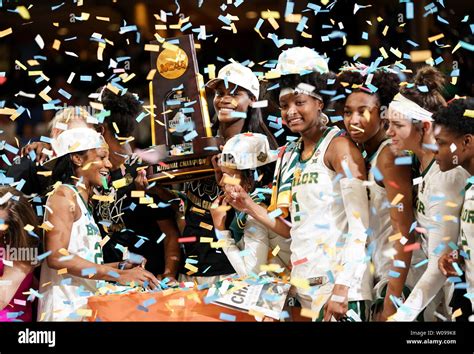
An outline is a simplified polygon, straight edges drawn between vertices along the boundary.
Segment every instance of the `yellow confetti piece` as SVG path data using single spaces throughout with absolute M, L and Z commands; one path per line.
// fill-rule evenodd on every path
M 155 69 L 151 69 L 153 70 L 150 70 L 146 78 L 146 80 L 153 80 L 153 79 L 155 75 L 157 70 Z
M 203 243 L 210 243 L 214 241 L 214 239 L 210 237 L 200 237 L 200 242 Z
M 400 50 L 398 49 L 396 49 L 390 48 L 390 52 L 391 52 L 396 56 L 399 58 L 403 57 L 402 56 L 402 54 Z
M 131 197 L 136 198 L 140 198 L 145 196 L 145 191 L 143 191 L 133 190 L 131 193 Z
M 389 242 L 395 241 L 401 239 L 402 237 L 402 235 L 400 231 L 399 233 L 397 233 L 393 235 L 389 236 L 388 241 L 389 239 Z
M 439 34 L 428 38 L 428 40 L 430 43 L 438 40 L 442 38 L 444 38 L 444 34 L 442 33 Z
M 12 33 L 13 32 L 11 27 L 2 31 L 0 31 L 0 38 L 4 37 Z
M 404 197 L 404 195 L 399 193 L 394 197 L 394 198 L 391 203 L 392 206 L 394 206 L 398 204 Z
M 214 79 L 216 76 L 216 66 L 213 64 L 209 64 L 207 67 L 208 71 L 208 75 L 210 80 Z
M 474 110 L 471 110 L 467 109 L 463 112 L 465 113 L 462 115 L 470 118 L 474 118 Z
M 30 232 L 34 230 L 34 226 L 33 226 L 29 224 L 28 224 L 24 226 L 24 230 L 27 230 L 25 231 Z
M 17 65 L 24 70 L 27 70 L 26 66 L 21 63 L 20 61 L 16 60 L 15 59 L 15 64 Z M 41 71 L 40 72 L 41 74 Z
M 198 268 L 188 263 L 186 263 L 184 267 L 192 272 L 194 272 L 194 273 L 198 272 Z
M 302 15 L 300 14 L 291 14 L 285 18 L 285 21 L 289 23 L 299 23 L 301 21 L 302 17 Z
M 163 24 L 156 24 L 155 26 L 155 30 L 167 30 L 167 25 Z
M 119 88 L 115 86 L 110 83 L 108 83 L 106 87 L 109 90 L 116 95 L 118 95 L 120 93 L 120 89 Z
M 278 24 L 275 19 L 276 18 L 270 17 L 269 16 L 268 21 L 275 31 L 276 30 L 279 28 L 279 24 Z
M 206 212 L 206 210 L 195 207 L 191 207 L 190 211 L 191 210 L 193 212 L 194 212 L 204 215 Z
M 85 317 L 91 317 L 92 315 L 92 310 L 90 309 L 79 309 L 75 312 L 80 316 Z
M 355 126 L 351 124 L 350 127 L 363 133 L 365 132 L 365 130 L 356 126 Z
M 358 56 L 364 58 L 369 58 L 371 55 L 371 47 L 367 45 L 348 45 L 346 48 L 346 55 L 350 57 L 352 57 L 356 55 L 360 55 Z
M 227 246 L 227 244 L 226 240 L 222 239 L 223 240 L 220 240 L 216 242 L 211 242 L 210 246 L 212 247 L 210 248 L 216 248 L 214 249 L 225 247 Z
M 100 111 L 104 110 L 104 108 L 103 104 L 98 102 L 90 101 L 89 104 L 91 107 L 95 109 Z
M 118 189 L 126 186 L 127 184 L 127 180 L 126 178 L 122 178 L 118 180 L 112 182 L 112 186 L 116 189 Z
M 159 52 L 160 48 L 160 46 L 156 44 L 145 44 L 144 50 L 147 51 L 155 52 Z
M 462 310 L 463 309 L 459 308 L 453 312 L 452 317 L 453 319 L 462 315 Z
M 92 199 L 102 202 L 108 202 L 110 203 L 114 201 L 114 197 L 112 195 L 108 196 L 102 195 L 94 195 L 93 194 Z
M 29 12 L 27 8 L 24 6 L 18 6 L 16 9 L 16 11 L 22 18 L 26 20 L 30 20 L 31 17 Z
M 96 16 L 96 19 L 100 21 L 110 22 L 110 18 L 108 17 Z
M 121 80 L 125 83 L 126 83 L 134 78 L 136 75 L 137 74 L 133 73 L 129 75 L 124 76 L 126 77 Z
M 452 52 L 453 53 L 458 50 L 461 46 L 461 44 L 459 41 L 453 49 Z
M 57 272 L 58 275 L 67 274 L 68 272 L 67 268 L 61 268 L 63 269 L 59 269 Z
M 380 47 L 379 50 L 385 60 L 386 59 L 388 58 L 388 55 L 384 47 Z
M 410 54 L 410 60 L 413 62 L 424 62 L 432 57 L 432 54 L 430 50 L 421 50 L 419 51 L 411 51 Z
M 49 231 L 53 229 L 54 227 L 55 226 L 48 221 L 45 221 L 44 223 L 39 226 L 38 227 L 46 231 Z
M 382 33 L 384 37 L 385 35 L 386 37 L 387 32 L 389 28 L 390 27 L 386 25 Z
M 52 175 L 52 171 L 37 171 L 37 174 L 45 177 L 48 177 Z
M 161 172 L 166 176 L 171 179 L 175 178 L 175 176 L 171 174 L 164 171 Z
M 277 272 L 281 270 L 281 266 L 277 264 L 266 264 L 268 265 L 263 264 L 261 265 L 260 266 L 260 271 L 271 272 Z
M 233 177 L 226 175 L 225 174 L 222 181 L 224 184 L 233 185 L 240 185 L 241 180 L 238 178 Z
M 67 249 L 63 248 L 62 248 L 58 250 L 58 254 L 59 253 L 64 256 L 69 256 L 70 254 Z
M 456 219 L 458 218 L 453 215 L 443 215 L 443 221 L 453 221 L 458 220 Z
M 383 18 L 379 16 L 378 18 L 377 16 L 377 20 L 378 22 L 382 22 L 383 20 Z
M 310 288 L 308 279 L 296 278 L 292 278 L 290 282 L 290 283 L 298 288 L 304 289 L 308 289 Z
M 114 124 L 112 124 L 114 129 L 116 133 L 116 134 L 120 134 L 120 131 L 116 123 L 117 122 L 111 122 Z
M 149 204 L 153 203 L 153 198 L 151 197 L 142 197 L 140 198 L 139 199 L 139 204 Z
M 41 286 L 41 288 L 47 287 L 48 286 L 52 284 L 51 280 L 50 282 L 43 283 Z
M 312 35 L 307 33 L 303 31 L 301 34 L 302 37 L 305 38 L 312 38 Z
M 257 318 L 264 318 L 265 316 L 264 314 L 254 309 L 250 308 L 248 311 L 248 314 Z
M 449 201 L 445 203 L 446 206 L 452 208 L 454 208 L 458 206 L 458 204 L 450 201 Z
M 40 316 L 39 322 L 40 321 L 41 323 L 44 319 L 46 315 L 46 312 L 42 312 Z
M 105 236 L 100 242 L 101 243 L 99 243 L 101 247 L 105 247 L 104 246 L 110 239 L 110 237 L 109 236 Z
M 300 314 L 303 317 L 314 319 L 315 319 L 319 317 L 319 314 L 318 313 L 307 308 L 302 308 Z
M 280 250 L 280 246 L 278 245 L 273 249 L 272 254 L 273 256 L 277 256 L 277 254 L 278 254 Z
M 83 21 L 87 21 L 90 17 L 90 13 L 84 12 L 81 13 L 81 18 Z
M 206 229 L 211 231 L 213 228 L 213 226 L 209 224 L 202 222 L 200 222 L 199 227 Z

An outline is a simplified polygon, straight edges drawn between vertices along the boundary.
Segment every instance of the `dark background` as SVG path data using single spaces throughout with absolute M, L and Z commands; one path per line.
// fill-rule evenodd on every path
M 460 68 L 460 77 L 456 85 L 447 84 L 446 93 L 448 100 L 456 94 L 473 96 L 472 74 L 473 65 L 472 52 L 462 48 L 451 54 L 459 40 L 472 44 L 472 18 L 461 22 L 474 8 L 472 0 L 414 1 L 414 19 L 406 19 L 405 3 L 394 0 L 375 1 L 357 0 L 358 5 L 371 7 L 361 8 L 353 15 L 355 1 L 344 0 L 332 1 L 317 0 L 305 1 L 296 0 L 293 13 L 308 17 L 306 33 L 313 35 L 311 39 L 303 38 L 296 28 L 298 24 L 285 21 L 284 16 L 287 0 L 247 0 L 235 7 L 235 1 L 193 0 L 170 1 L 166 0 L 83 0 L 82 7 L 77 0 L 30 1 L 2 0 L 0 10 L 0 32 L 10 27 L 14 32 L 0 39 L 0 108 L 6 107 L 15 109 L 21 106 L 27 109 L 14 123 L 5 115 L 0 115 L 0 138 L 17 147 L 16 136 L 20 146 L 47 134 L 46 125 L 56 111 L 43 109 L 44 102 L 37 94 L 48 85 L 52 88 L 48 96 L 62 101 L 60 105 L 88 104 L 88 95 L 117 75 L 109 65 L 110 59 L 121 60 L 116 68 L 124 68 L 128 74 L 135 73 L 136 77 L 124 85 L 137 94 L 146 104 L 148 100 L 146 75 L 150 69 L 150 53 L 144 50 L 144 45 L 153 39 L 155 31 L 164 38 L 193 33 L 200 46 L 197 53 L 200 70 L 206 82 L 209 76 L 203 72 L 208 64 L 215 64 L 218 70 L 232 58 L 240 62 L 251 60 L 256 64 L 251 68 L 256 72 L 268 71 L 269 60 L 276 60 L 281 50 L 292 47 L 287 45 L 278 48 L 271 39 L 266 38 L 268 33 L 274 33 L 280 38 L 293 39 L 293 45 L 305 45 L 330 56 L 330 69 L 336 71 L 345 63 L 354 61 L 346 53 L 346 45 L 370 45 L 371 57 L 357 59 L 367 65 L 381 55 L 379 49 L 382 45 L 390 56 L 380 64 L 388 65 L 400 60 L 389 51 L 391 47 L 407 54 L 414 49 L 406 40 L 411 40 L 419 44 L 418 49 L 431 49 L 433 60 L 441 56 L 443 60 L 437 67 L 449 77 L 453 69 Z M 261 39 L 254 27 L 267 10 L 279 12 L 281 18 L 276 20 L 280 26 L 276 31 L 266 19 L 260 29 L 265 39 Z M 192 27 L 182 32 L 178 29 L 155 30 L 156 24 L 176 25 L 180 17 L 189 17 Z M 90 39 L 94 32 L 114 43 L 105 47 L 102 61 L 97 60 L 97 42 Z M 144 119 L 137 134 L 137 143 L 142 146 L 149 144 L 148 119 Z M 16 59 L 31 70 L 42 70 L 50 80 L 36 83 L 38 76 L 31 76 L 15 64 Z M 239 18 L 235 23 L 237 33 L 221 28 L 226 25 L 217 18 L 228 13 Z M 137 31 L 119 34 L 120 26 L 136 24 L 140 37 L 137 44 Z M 197 34 L 191 30 L 206 25 L 206 35 L 213 35 L 205 40 L 197 40 Z M 15 12 L 17 6 L 31 7 L 29 11 L 31 17 L 28 21 Z M 347 40 L 345 47 L 341 37 L 322 42 L 321 36 L 338 35 L 339 31 L 345 33 Z M 437 42 L 429 43 L 428 37 L 442 33 L 446 36 Z M 30 67 L 26 62 L 39 54 L 39 66 Z M 414 69 L 421 64 L 404 59 L 403 63 L 409 69 Z M 34 39 L 40 33 L 46 46 L 41 50 Z M 166 24 L 154 16 L 159 14 L 161 10 L 168 13 Z M 73 96 L 68 100 L 58 93 L 59 88 L 68 92 Z M 37 95 L 33 100 L 17 94 L 21 91 Z M 77 19 L 83 12 L 91 14 L 87 22 Z M 312 3 L 322 8 L 316 15 L 309 7 Z M 59 50 L 51 48 L 55 39 L 62 41 Z M 80 81 L 80 75 L 92 75 L 92 81 Z M 77 73 L 71 84 L 66 82 L 71 72 Z M 434 5 L 435 13 L 427 13 L 425 7 Z M 96 16 L 110 17 L 110 22 L 97 20 Z M 65 51 L 77 53 L 78 58 L 67 55 Z M 368 40 L 362 39 L 362 32 L 368 32 Z M 382 34 L 385 26 L 389 26 L 387 35 Z M 442 23 L 437 16 L 447 21 L 449 25 Z M 96 75 L 100 72 L 105 73 L 102 78 Z M 212 111 L 212 101 L 208 103 Z M 56 9 L 51 8 L 63 4 Z

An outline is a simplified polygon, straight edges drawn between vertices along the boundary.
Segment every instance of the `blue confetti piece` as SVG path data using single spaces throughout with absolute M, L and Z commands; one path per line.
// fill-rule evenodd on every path
M 459 41 L 459 43 L 461 47 L 470 51 L 474 51 L 474 45 L 469 43 L 467 43 L 463 41 Z
M 299 32 L 303 32 L 306 26 L 306 24 L 308 20 L 308 18 L 304 16 L 303 16 L 298 24 L 298 27 L 297 25 L 296 30 Z
M 374 175 L 374 179 L 377 181 L 382 181 L 384 177 L 383 176 L 379 169 L 375 166 L 373 166 L 370 170 L 370 172 Z
M 219 317 L 221 320 L 228 321 L 232 321 L 232 322 L 236 320 L 236 316 L 235 315 L 231 315 L 226 313 L 221 312 Z
M 335 283 L 335 279 L 333 273 L 331 271 L 327 271 L 326 274 L 328 278 L 329 283 Z
M 69 100 L 72 96 L 71 94 L 66 91 L 62 89 L 59 89 L 58 92 L 60 94 L 64 97 Z
M 146 312 L 149 312 L 149 309 L 141 305 L 138 305 L 137 308 L 138 310 Z
M 293 14 L 294 8 L 294 2 L 290 0 L 288 0 L 286 4 L 284 17 L 286 18 L 292 14 Z
M 441 16 L 437 15 L 437 20 L 442 23 L 449 25 L 449 22 L 443 18 Z
M 436 145 L 438 144 L 422 144 L 422 147 L 425 149 L 430 150 L 435 152 L 439 150 L 438 146 Z
M 397 157 L 395 160 L 395 165 L 411 165 L 412 163 L 412 156 L 405 156 L 403 157 Z
M 243 118 L 243 119 L 247 118 L 247 112 L 244 112 L 235 111 L 231 112 L 231 118 L 236 118 L 238 119 Z
M 36 213 L 39 217 L 43 216 L 43 207 L 41 206 L 36 206 Z
M 205 284 L 201 284 L 197 286 L 197 289 L 200 290 L 204 290 L 210 288 L 210 285 L 207 283 L 203 283 Z
M 143 302 L 143 306 L 146 307 L 148 307 L 156 303 L 156 299 L 155 298 L 151 298 L 149 299 L 148 299 Z
M 426 260 L 423 260 L 414 265 L 414 268 L 418 268 L 428 263 L 428 259 L 424 259 Z
M 409 19 L 413 19 L 414 17 L 414 4 L 411 2 L 407 2 L 406 5 L 406 18 Z
M 272 219 L 276 218 L 277 217 L 282 215 L 283 213 L 281 209 L 279 208 L 275 210 L 269 213 L 268 212 L 268 217 Z
M 72 278 L 70 277 L 66 278 L 62 280 L 61 279 L 60 285 L 71 285 L 72 283 Z
M 135 119 L 137 123 L 139 123 L 149 114 L 145 112 L 141 112 L 136 118 L 137 119 Z
M 439 65 L 440 63 L 444 61 L 444 60 L 441 56 L 437 58 L 434 60 L 435 65 Z
M 394 260 L 393 263 L 395 267 L 402 268 L 406 268 L 405 262 L 400 260 Z
M 280 87 L 280 85 L 281 84 L 277 83 L 271 86 L 267 89 L 268 91 L 276 89 Z
M 343 117 L 340 115 L 336 116 L 329 116 L 330 120 L 332 123 L 336 123 L 342 121 L 343 121 Z
M 117 272 L 113 271 L 109 271 L 107 274 L 114 278 L 117 278 L 117 280 L 120 276 Z
M 92 268 L 86 268 L 81 270 L 81 275 L 84 276 L 88 276 L 92 274 L 92 275 L 97 273 L 97 269 L 94 267 L 90 267 Z
M 275 138 L 276 137 L 278 137 L 284 132 L 284 128 L 281 128 L 280 130 L 274 133 Z
M 86 81 L 91 82 L 92 80 L 92 76 L 90 75 L 81 75 L 80 77 L 80 81 Z
M 188 257 L 185 261 L 185 263 L 194 264 L 198 264 L 199 261 L 195 259 L 189 258 Z
M 184 136 L 184 140 L 186 141 L 190 141 L 194 139 L 194 138 L 198 136 L 198 132 L 197 134 L 196 130 L 194 130 Z
M 458 283 L 462 282 L 461 278 L 460 277 L 450 276 L 452 277 L 448 277 L 447 280 L 448 282 L 453 283 Z
M 462 270 L 459 266 L 457 262 L 453 262 L 452 265 L 458 275 L 461 276 L 463 275 L 463 271 Z
M 136 31 L 138 30 L 136 25 L 128 25 L 130 26 L 126 26 L 120 27 L 120 29 L 119 34 L 123 34 L 129 32 Z
M 41 261 L 47 257 L 52 254 L 52 251 L 48 251 L 42 254 L 37 256 L 36 259 L 39 261 Z
M 209 266 L 203 271 L 203 275 L 204 274 L 213 266 Z
M 146 240 L 141 239 L 137 241 L 134 246 L 136 248 L 140 248 L 138 247 L 142 246 L 145 241 Z
M 204 303 L 207 304 L 211 303 L 219 299 L 219 295 L 215 294 L 211 296 L 207 296 L 203 298 Z
M 368 33 L 366 32 L 362 32 L 362 36 L 360 37 L 364 40 L 367 40 L 368 38 Z
M 465 282 L 459 282 L 454 285 L 454 289 L 468 289 L 468 284 Z
M 389 277 L 394 278 L 398 278 L 400 275 L 400 273 L 392 270 L 390 270 L 388 274 Z
M 65 4 L 65 2 L 62 3 L 58 5 L 55 5 L 51 7 L 51 10 L 54 11 L 56 10 Z
M 221 21 L 225 24 L 229 26 L 230 26 L 231 22 L 232 21 L 228 20 L 230 19 L 222 15 L 220 15 L 219 14 L 218 19 Z
M 448 245 L 449 247 L 454 250 L 458 250 L 459 249 L 458 245 L 451 241 L 448 243 Z
M 442 243 L 438 244 L 438 245 L 433 252 L 435 255 L 439 255 L 443 252 L 446 247 L 447 246 L 443 243 Z

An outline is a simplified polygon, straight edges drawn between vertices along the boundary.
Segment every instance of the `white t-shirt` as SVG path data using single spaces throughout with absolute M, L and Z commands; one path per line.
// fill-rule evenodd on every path
M 292 202 L 290 208 L 292 226 L 291 231 L 291 259 L 293 267 L 291 274 L 292 279 L 309 279 L 315 277 L 325 276 L 332 280 L 332 285 L 344 269 L 343 260 L 345 249 L 348 245 L 348 221 L 341 194 L 341 187 L 339 182 L 335 182 L 336 172 L 327 167 L 324 162 L 324 157 L 331 141 L 341 131 L 336 127 L 327 129 L 319 143 L 315 148 L 313 155 L 307 161 L 300 161 L 295 171 L 295 176 L 292 183 Z M 358 276 L 351 279 L 352 283 L 349 290 L 349 301 L 371 300 L 371 287 L 369 270 L 365 263 L 361 265 L 365 268 L 357 272 Z M 327 293 L 331 291 L 332 286 L 325 286 L 319 291 Z M 365 254 L 359 256 L 364 259 Z
M 389 272 L 392 266 L 393 261 L 390 255 L 393 248 L 393 242 L 389 242 L 389 236 L 394 235 L 390 214 L 391 205 L 387 198 L 387 192 L 385 188 L 377 184 L 372 168 L 373 166 L 378 167 L 378 159 L 382 150 L 390 145 L 391 140 L 389 139 L 382 142 L 377 150 L 368 160 L 371 167 L 368 171 L 368 182 L 370 217 L 370 227 L 372 231 L 368 239 L 368 243 L 371 254 L 371 258 L 374 265 L 374 295 L 378 297 L 389 280 Z M 413 251 L 411 266 L 407 276 L 406 283 L 411 290 L 423 273 L 427 266 L 415 267 L 413 266 L 426 258 L 422 250 Z
M 227 246 L 222 247 L 227 257 L 240 277 L 244 278 L 252 273 L 257 274 L 261 271 L 259 266 L 269 264 L 276 264 L 288 271 L 290 263 L 290 246 L 291 240 L 280 236 L 264 226 L 248 214 L 244 229 L 244 234 L 241 240 L 236 243 L 229 230 L 220 231 L 221 235 L 227 240 Z M 269 259 L 269 253 L 279 246 L 279 253 Z
M 58 270 L 50 268 L 45 260 L 41 266 L 40 286 L 46 283 L 50 284 L 40 288 L 40 292 L 44 297 L 39 298 L 38 319 L 45 321 L 80 321 L 84 318 L 79 314 L 77 314 L 77 310 L 86 308 L 87 302 L 87 298 L 95 293 L 99 287 L 105 286 L 105 281 L 100 281 L 78 277 L 67 273 L 58 275 Z M 103 264 L 102 249 L 100 244 L 101 240 L 100 233 L 91 213 L 88 209 L 79 193 L 72 186 L 63 185 L 74 190 L 76 194 L 77 202 L 81 211 L 81 215 L 79 219 L 73 223 L 69 242 L 67 249 L 69 254 L 77 256 L 97 264 Z
M 395 321 L 413 321 L 418 315 L 435 297 L 444 285 L 445 304 L 448 300 L 453 287 L 446 283 L 446 278 L 440 271 L 438 267 L 438 260 L 447 246 L 449 242 L 457 243 L 459 232 L 459 218 L 463 201 L 463 190 L 469 175 L 463 168 L 459 166 L 452 170 L 442 173 L 438 165 L 433 161 L 422 174 L 423 181 L 418 188 L 415 216 L 420 226 L 427 231 L 422 236 L 421 247 L 428 256 L 428 265 L 426 270 L 407 299 L 394 316 Z M 425 320 L 429 314 L 425 314 Z
M 474 255 L 473 248 L 474 250 L 474 185 L 470 182 L 466 187 L 465 198 L 461 215 L 461 229 L 460 238 L 462 250 L 468 258 L 464 258 L 465 266 L 465 275 L 468 288 L 467 289 L 467 293 L 469 294 L 473 310 L 474 312 L 474 262 L 472 258 Z

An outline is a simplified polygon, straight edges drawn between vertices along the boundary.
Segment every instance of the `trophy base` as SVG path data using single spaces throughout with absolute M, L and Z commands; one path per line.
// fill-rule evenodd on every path
M 147 178 L 149 182 L 155 182 L 164 185 L 175 184 L 204 178 L 213 177 L 215 172 L 211 161 L 212 157 L 220 152 L 219 146 L 224 144 L 223 138 L 207 137 L 197 138 L 193 140 L 193 154 L 188 154 L 180 156 L 169 156 L 168 147 L 165 145 L 159 145 L 151 148 L 163 156 L 159 164 L 148 167 Z

